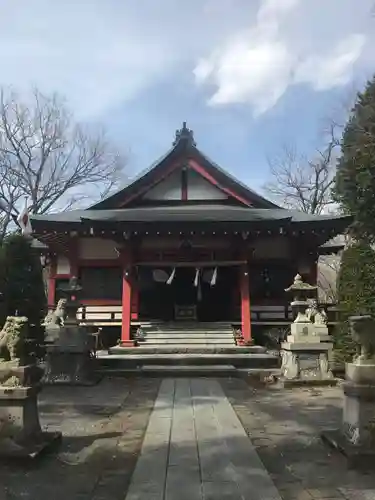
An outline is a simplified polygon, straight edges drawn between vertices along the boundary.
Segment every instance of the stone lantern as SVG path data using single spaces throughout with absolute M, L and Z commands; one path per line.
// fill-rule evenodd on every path
M 81 304 L 79 299 L 82 291 L 82 287 L 76 277 L 72 277 L 67 285 L 62 285 L 59 289 L 64 296 L 58 303 L 56 310 L 48 315 L 44 321 L 47 337 L 53 341 L 47 346 L 46 365 L 44 384 L 90 385 L 98 382 L 94 372 L 95 364 L 92 347 L 93 339 L 87 326 L 80 325 L 76 315 Z
M 294 323 L 309 323 L 310 321 L 306 315 L 306 311 L 309 305 L 308 299 L 313 295 L 311 294 L 316 294 L 317 287 L 304 282 L 298 273 L 295 277 L 293 283 L 284 291 L 293 294 L 293 300 L 291 303 L 294 318 Z
M 282 375 L 282 382 L 286 385 L 317 384 L 331 384 L 336 382 L 329 368 L 329 354 L 333 348 L 333 344 L 328 342 L 321 342 L 320 337 L 315 328 L 316 325 L 312 323 L 309 311 L 310 303 L 308 299 L 316 293 L 317 287 L 304 282 L 298 273 L 292 284 L 285 291 L 293 294 L 293 299 L 291 303 L 291 307 L 295 314 L 295 318 L 290 327 L 290 334 L 287 338 L 287 341 L 282 343 L 281 347 L 282 365 L 281 369 Z

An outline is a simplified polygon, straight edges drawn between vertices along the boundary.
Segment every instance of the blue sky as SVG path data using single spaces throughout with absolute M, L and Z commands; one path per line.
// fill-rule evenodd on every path
M 302 153 L 311 153 L 320 143 L 322 121 L 375 71 L 375 18 L 372 0 L 220 0 L 69 0 L 60 3 L 47 0 L 0 0 L 0 45 L 1 85 L 11 85 L 22 90 L 34 85 L 47 92 L 57 91 L 65 96 L 78 119 L 89 122 L 104 122 L 110 136 L 119 148 L 128 153 L 128 169 L 130 177 L 146 167 L 170 147 L 176 129 L 185 119 L 194 131 L 198 146 L 215 161 L 258 191 L 269 176 L 267 162 L 285 143 L 294 143 Z

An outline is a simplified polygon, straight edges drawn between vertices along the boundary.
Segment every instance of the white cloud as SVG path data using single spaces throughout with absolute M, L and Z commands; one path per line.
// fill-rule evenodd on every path
M 366 49 L 371 43 L 364 45 L 365 35 L 374 42 L 373 21 L 363 28 L 364 20 L 368 19 L 373 0 L 360 0 L 361 8 L 356 7 L 356 16 L 352 14 L 353 0 L 213 0 L 191 0 L 187 2 L 172 0 L 141 0 L 133 1 L 105 0 L 66 0 L 62 3 L 48 0 L 30 0 L 22 2 L 11 0 L 0 0 L 0 85 L 11 85 L 23 89 L 35 84 L 43 91 L 57 91 L 66 95 L 74 110 L 82 117 L 95 118 L 107 113 L 168 77 L 172 80 L 175 72 L 179 72 L 189 81 L 188 67 L 196 66 L 194 73 L 198 85 L 206 85 L 212 93 L 208 100 L 211 105 L 231 103 L 251 103 L 255 113 L 262 113 L 274 105 L 292 84 L 306 84 L 317 90 L 345 84 L 356 61 L 365 61 L 369 67 L 374 63 L 374 52 Z
M 327 31 L 327 19 L 323 17 L 331 14 L 323 9 L 321 18 L 305 10 L 306 4 L 297 0 L 262 0 L 252 27 L 229 37 L 227 41 L 205 58 L 199 60 L 194 70 L 196 83 L 200 85 L 207 83 L 215 90 L 208 100 L 209 105 L 221 105 L 239 103 L 247 103 L 251 105 L 255 115 L 262 113 L 273 107 L 291 85 L 304 84 L 311 86 L 315 91 L 321 91 L 347 84 L 351 79 L 354 67 L 363 54 L 366 43 L 366 33 L 352 33 L 345 27 L 340 26 L 340 10 L 335 12 L 336 19 L 328 19 L 333 22 Z M 301 24 L 306 26 L 305 32 L 298 36 Z M 319 10 L 321 0 L 317 0 L 315 5 Z M 345 1 L 340 5 L 345 7 Z M 321 24 L 315 24 L 318 19 Z
M 365 45 L 365 36 L 361 34 L 353 34 L 346 39 L 342 40 L 330 51 L 324 55 L 312 55 L 300 64 L 297 68 L 295 81 L 307 83 L 311 85 L 315 90 L 320 91 L 328 89 L 333 87 L 347 84 L 351 79 L 352 75 L 353 65 L 359 58 Z

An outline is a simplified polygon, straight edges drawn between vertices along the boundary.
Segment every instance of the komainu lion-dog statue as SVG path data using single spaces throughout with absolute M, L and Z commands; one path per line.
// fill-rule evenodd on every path
M 8 316 L 0 333 L 0 385 L 21 385 L 23 376 L 22 370 L 18 369 L 21 367 L 25 354 L 25 350 L 28 327 L 28 318 L 23 316 Z
M 65 309 L 67 301 L 67 299 L 63 298 L 58 301 L 58 302 L 55 310 L 48 313 L 43 322 L 42 325 L 47 327 L 54 326 L 64 326 L 64 320 L 66 315 L 66 311 Z
M 349 317 L 350 331 L 352 338 L 357 345 L 357 355 L 354 360 L 358 363 L 365 363 L 370 361 L 375 362 L 375 319 L 368 315 L 361 316 L 353 316 Z

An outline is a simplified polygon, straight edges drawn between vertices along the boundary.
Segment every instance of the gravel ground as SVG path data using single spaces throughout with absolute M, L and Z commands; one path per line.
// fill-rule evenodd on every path
M 359 500 L 375 500 L 375 472 L 367 473 L 348 469 L 345 458 L 322 443 L 320 433 L 323 429 L 339 427 L 342 414 L 342 391 L 340 387 L 315 389 L 297 388 L 287 390 L 274 387 L 252 387 L 240 380 L 227 379 L 222 381 L 223 388 L 267 469 L 284 500 L 338 499 Z
M 40 413 L 42 425 L 52 430 L 63 431 L 63 442 L 57 451 L 28 466 L 0 464 L 0 500 L 24 499 L 29 500 L 124 500 L 160 383 L 158 379 L 135 379 L 107 378 L 95 387 L 47 387 L 40 394 Z M 338 499 L 357 500 L 375 500 L 375 474 L 349 470 L 344 457 L 326 447 L 320 440 L 320 432 L 324 429 L 338 427 L 341 420 L 342 393 L 340 388 L 305 389 L 301 388 L 289 390 L 249 385 L 244 381 L 236 379 L 219 379 L 220 383 L 284 500 Z
M 42 426 L 52 430 L 60 430 L 63 434 L 63 440 L 57 452 L 47 455 L 29 466 L 11 465 L 0 465 L 0 500 L 24 499 L 29 500 L 123 500 L 133 471 L 160 382 L 155 379 L 137 379 L 131 380 L 115 378 L 105 380 L 93 387 L 45 387 L 39 397 L 40 414 Z

